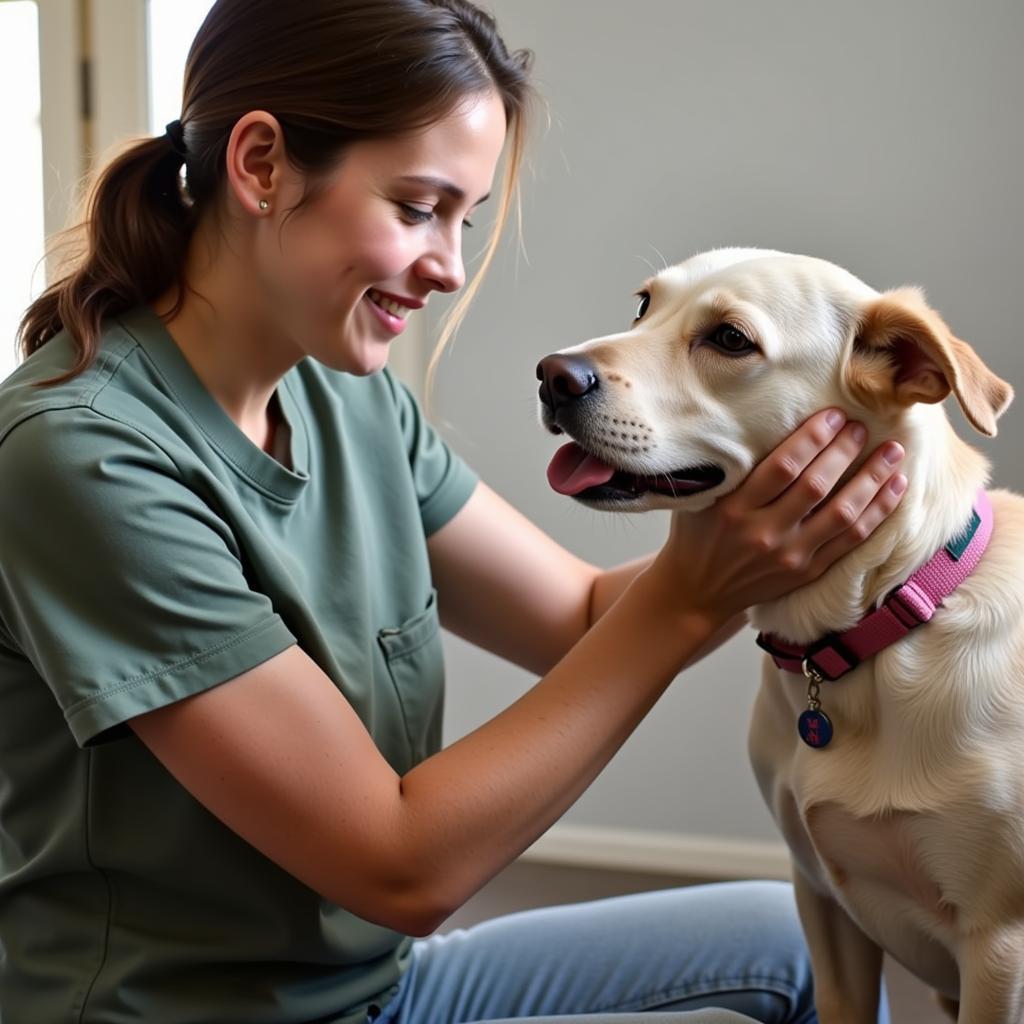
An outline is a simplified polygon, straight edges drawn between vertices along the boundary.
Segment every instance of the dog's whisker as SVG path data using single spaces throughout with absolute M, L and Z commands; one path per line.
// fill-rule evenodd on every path
M 669 265 L 668 261 L 662 252 L 653 243 L 649 243 L 651 247 L 662 261 L 662 265 L 661 270 L 667 269 Z
M 634 254 L 634 258 L 635 258 L 645 263 L 650 270 L 652 274 L 657 274 L 659 271 L 657 267 L 647 258 L 639 254 Z

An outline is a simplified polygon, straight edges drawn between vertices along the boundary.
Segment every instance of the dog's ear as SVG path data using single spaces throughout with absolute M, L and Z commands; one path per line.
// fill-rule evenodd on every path
M 954 336 L 939 314 L 928 306 L 921 291 L 915 288 L 902 288 L 882 294 L 864 309 L 860 318 L 851 355 L 846 368 L 846 381 L 856 399 L 871 408 L 906 407 L 916 403 L 939 403 L 953 391 L 968 421 L 980 432 L 989 436 L 996 435 L 996 421 L 1013 399 L 1012 387 L 989 370 L 969 345 Z

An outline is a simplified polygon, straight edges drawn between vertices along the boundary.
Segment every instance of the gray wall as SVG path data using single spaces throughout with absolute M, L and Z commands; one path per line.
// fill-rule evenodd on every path
M 490 484 L 571 549 L 604 566 L 656 547 L 667 525 L 662 515 L 616 517 L 583 510 L 548 489 L 543 472 L 556 443 L 536 425 L 534 366 L 551 350 L 627 326 L 636 304 L 630 294 L 651 269 L 717 245 L 756 245 L 812 254 L 840 263 L 879 288 L 915 282 L 997 373 L 1024 388 L 1024 358 L 1018 331 L 1024 205 L 1021 200 L 1024 6 L 1016 0 L 909 0 L 838 3 L 831 0 L 490 0 L 509 44 L 536 50 L 536 79 L 550 106 L 551 128 L 536 135 L 524 191 L 525 258 L 506 245 L 438 378 L 434 413 L 449 438 Z M 776 836 L 749 775 L 744 752 L 747 716 L 756 684 L 758 659 L 749 633 L 680 678 L 599 780 L 566 817 L 575 824 L 761 839 Z M 451 739 L 494 714 L 531 682 L 528 676 L 453 639 L 449 647 L 451 685 L 447 725 Z M 1024 410 L 1013 407 L 994 442 L 976 441 L 994 457 L 998 483 L 1024 490 L 1019 446 L 1024 436 Z

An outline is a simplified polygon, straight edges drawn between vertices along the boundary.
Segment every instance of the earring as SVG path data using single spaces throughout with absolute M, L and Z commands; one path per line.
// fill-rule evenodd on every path
M 260 199 L 258 205 L 260 210 L 266 212 L 269 208 L 269 204 L 268 200 L 264 199 Z

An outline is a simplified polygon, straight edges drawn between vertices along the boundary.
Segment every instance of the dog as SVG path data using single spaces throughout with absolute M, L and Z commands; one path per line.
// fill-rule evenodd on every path
M 903 444 L 909 487 L 900 506 L 867 540 L 808 585 L 749 612 L 767 651 L 749 733 L 749 755 L 761 792 L 790 850 L 799 912 L 811 954 L 821 1024 L 875 1024 L 884 950 L 933 988 L 949 1014 L 965 1024 L 1020 1024 L 1024 1017 L 1024 499 L 1003 489 L 985 493 L 989 462 L 956 434 L 940 403 L 952 392 L 973 428 L 989 436 L 1014 394 L 948 326 L 916 287 L 878 292 L 847 271 L 824 260 L 767 250 L 731 248 L 702 253 L 659 273 L 641 287 L 632 328 L 548 355 L 538 367 L 542 424 L 573 439 L 556 453 L 547 474 L 555 489 L 595 508 L 623 511 L 667 509 L 679 514 L 706 508 L 741 483 L 753 466 L 815 410 L 835 405 L 868 427 L 866 453 L 888 438 Z M 871 612 L 904 618 L 902 635 L 875 653 L 851 653 L 840 640 Z M 951 591 L 920 598 L 931 609 L 906 611 L 893 597 L 938 559 L 961 574 Z

